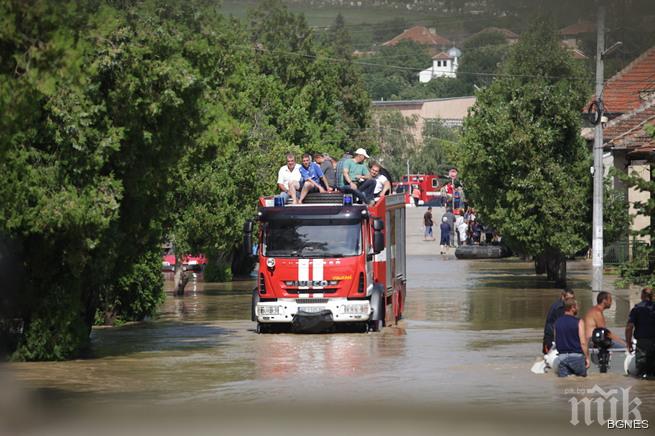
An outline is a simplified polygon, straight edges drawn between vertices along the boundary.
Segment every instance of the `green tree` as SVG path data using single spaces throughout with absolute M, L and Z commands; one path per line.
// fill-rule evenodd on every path
M 212 83 L 202 100 L 204 130 L 197 140 L 196 148 L 184 157 L 175 177 L 178 188 L 170 193 L 169 201 L 175 211 L 169 232 L 178 252 L 205 252 L 210 257 L 206 275 L 209 279 L 220 280 L 230 279 L 232 273 L 249 272 L 250 264 L 240 251 L 242 223 L 254 214 L 258 195 L 274 193 L 277 170 L 283 163 L 285 153 L 289 151 L 328 152 L 336 156 L 360 143 L 362 134 L 369 122 L 369 102 L 359 74 L 351 60 L 351 51 L 347 45 L 349 38 L 342 19 L 337 18 L 328 39 L 313 39 L 303 18 L 290 13 L 280 2 L 271 1 L 250 12 L 249 29 L 239 29 L 218 18 L 205 24 L 207 32 L 201 32 L 207 40 L 197 45 L 206 53 L 207 77 Z M 255 50 L 250 50 L 239 45 L 248 30 L 254 39 Z M 290 47 L 304 47 L 308 55 L 299 57 L 290 51 Z M 297 29 L 290 32 L 268 32 L 276 26 Z M 212 91 L 229 86 L 230 93 Z M 222 30 L 215 39 L 211 39 L 216 29 Z M 242 59 L 255 59 L 243 64 Z
M 257 99 L 266 99 L 266 102 L 255 101 L 256 106 L 262 109 L 261 115 L 271 124 L 275 126 L 282 140 L 301 147 L 307 151 L 340 150 L 351 148 L 360 139 L 361 130 L 369 124 L 369 99 L 363 87 L 359 72 L 353 67 L 349 52 L 335 45 L 349 38 L 342 26 L 335 22 L 335 30 L 340 36 L 328 46 L 316 45 L 307 24 L 302 16 L 290 13 L 279 0 L 269 0 L 250 13 L 250 32 L 258 53 L 254 60 L 261 77 L 265 76 L 266 93 L 257 90 L 257 83 L 251 91 L 257 94 Z M 266 94 L 272 91 L 272 101 Z
M 432 62 L 431 56 L 425 46 L 409 41 L 405 41 L 393 46 L 382 47 L 375 55 L 363 58 L 360 60 L 371 65 L 363 65 L 364 71 L 363 75 L 370 97 L 375 100 L 397 100 L 402 91 L 418 83 L 418 72 L 430 66 Z
M 108 158 L 118 150 L 123 133 L 113 128 L 94 129 L 89 125 L 104 124 L 104 108 L 86 98 L 80 87 L 84 82 L 85 65 L 82 57 L 91 50 L 92 42 L 82 36 L 78 27 L 88 19 L 87 5 L 70 2 L 64 5 L 45 1 L 2 1 L 0 5 L 3 24 L 0 36 L 0 105 L 3 115 L 0 138 L 0 171 L 8 179 L 0 188 L 0 234 L 13 248 L 11 255 L 17 257 L 25 275 L 18 288 L 8 291 L 20 296 L 17 303 L 5 307 L 9 312 L 0 313 L 0 318 L 18 323 L 16 330 L 2 333 L 23 332 L 22 336 L 12 340 L 10 352 L 19 349 L 15 357 L 29 359 L 64 358 L 77 351 L 86 340 L 93 317 L 89 310 L 96 296 L 85 272 L 100 269 L 94 262 L 104 235 L 118 215 L 119 205 L 126 192 L 114 177 L 103 170 Z M 0 322 L 2 329 L 8 325 Z
M 448 127 L 440 119 L 426 120 L 422 131 L 422 145 L 416 157 L 412 166 L 412 170 L 418 173 L 446 174 L 453 164 L 452 157 L 459 143 L 459 134 L 458 130 Z
M 478 93 L 478 99 L 464 125 L 463 146 L 458 157 L 463 175 L 467 181 L 467 195 L 480 210 L 484 220 L 496 228 L 515 252 L 536 256 L 537 266 L 545 265 L 550 277 L 562 282 L 566 280 L 566 258 L 584 247 L 589 226 L 586 221 L 589 155 L 580 136 L 580 110 L 586 99 L 584 78 L 579 67 L 559 45 L 557 34 L 549 21 L 541 19 L 533 23 L 531 31 L 523 35 L 520 42 L 513 47 L 501 70 L 504 74 Z
M 416 83 L 407 87 L 398 90 L 396 93 L 400 99 L 421 99 L 457 97 L 473 95 L 473 87 L 460 78 L 452 78 L 440 77 L 433 79 L 426 83 Z
M 458 69 L 458 77 L 472 89 L 475 86 L 481 87 L 486 86 L 494 80 L 494 74 L 498 71 L 502 61 L 508 53 L 509 47 L 503 34 L 495 31 L 488 31 L 475 35 L 464 42 L 463 52 Z
M 627 242 L 631 222 L 631 218 L 629 212 L 629 204 L 625 194 L 613 188 L 611 183 L 611 179 L 609 176 L 605 181 L 603 207 L 603 235 L 604 245 L 606 246 L 615 242 L 619 242 L 623 243 Z M 589 192 L 589 198 L 592 199 L 592 192 Z M 593 217 L 589 215 L 589 221 Z
M 380 163 L 393 175 L 394 180 L 398 180 L 402 174 L 406 174 L 406 167 L 408 158 L 412 160 L 411 165 L 417 164 L 415 157 L 418 150 L 418 145 L 414 133 L 416 127 L 417 117 L 404 117 L 398 110 L 381 112 L 376 118 L 375 123 L 375 128 L 376 138 L 380 146 L 379 159 Z
M 213 3 L 205 0 L 95 1 L 0 0 L 0 109 L 0 170 L 8 179 L 0 188 L 0 254 L 10 253 L 24 275 L 11 290 L 0 293 L 0 337 L 8 339 L 15 358 L 33 360 L 62 359 L 77 355 L 87 342 L 93 321 L 140 320 L 155 313 L 162 299 L 161 244 L 169 237 L 181 253 L 201 250 L 209 255 L 214 269 L 225 278 L 233 271 L 243 222 L 254 213 L 257 196 L 275 191 L 275 174 L 287 150 L 338 151 L 360 144 L 369 121 L 369 102 L 358 73 L 346 53 L 316 42 L 303 18 L 289 13 L 276 1 L 253 13 L 250 28 L 218 14 Z M 242 44 L 252 34 L 252 46 Z

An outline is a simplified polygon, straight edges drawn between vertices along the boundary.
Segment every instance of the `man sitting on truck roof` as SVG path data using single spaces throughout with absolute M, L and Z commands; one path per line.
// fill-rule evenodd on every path
M 277 183 L 281 192 L 280 196 L 284 198 L 285 204 L 290 197 L 295 205 L 298 203 L 298 194 L 300 190 L 300 185 L 301 175 L 299 169 L 300 166 L 296 164 L 294 154 L 289 152 L 286 156 L 287 165 L 282 166 L 279 170 Z
M 321 170 L 327 179 L 329 186 L 333 187 L 333 188 L 337 186 L 336 179 L 336 172 L 335 165 L 336 167 L 336 162 L 332 157 L 327 154 L 323 153 L 317 153 L 314 157 L 315 162 L 320 166 Z
M 364 163 L 369 156 L 363 148 L 360 148 L 355 151 L 353 158 L 345 161 L 343 165 L 342 175 L 344 184 L 342 188 L 343 192 L 347 194 L 351 194 L 359 199 L 362 203 L 366 204 L 370 199 L 365 195 L 363 189 L 367 190 L 375 186 L 375 181 L 371 179 L 371 176 L 367 167 Z
M 300 199 L 301 204 L 309 192 L 321 192 L 321 193 L 332 190 L 326 178 L 318 164 L 312 162 L 310 153 L 304 153 L 302 160 L 302 164 L 299 170 L 301 175 L 301 186 L 302 184 Z M 321 186 L 321 179 L 327 188 Z
M 360 191 L 365 194 L 369 202 L 378 197 L 383 197 L 391 192 L 391 184 L 387 177 L 383 174 L 381 165 L 377 163 L 373 163 L 371 166 L 370 173 L 371 178 L 370 181 L 375 183 L 369 183 L 369 181 L 364 182 L 360 187 Z

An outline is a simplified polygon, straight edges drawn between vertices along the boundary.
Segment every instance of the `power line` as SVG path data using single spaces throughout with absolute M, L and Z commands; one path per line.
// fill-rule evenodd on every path
M 403 66 L 399 65 L 385 64 L 339 58 L 334 57 L 293 52 L 277 49 L 267 49 L 263 47 L 253 47 L 257 51 L 272 53 L 276 52 L 286 55 L 321 60 L 325 60 L 333 62 L 350 63 L 367 67 L 372 67 L 393 69 L 401 71 L 420 72 L 428 68 L 416 68 Z M 579 77 L 569 76 L 554 76 L 531 74 L 514 74 L 502 73 L 480 72 L 463 72 L 457 71 L 457 74 L 471 75 L 487 77 L 528 78 L 555 79 L 576 80 L 592 80 L 590 79 L 583 79 Z
M 253 48 L 257 51 L 272 53 L 276 52 L 286 55 L 313 59 L 318 60 L 325 60 L 333 62 L 348 63 L 365 67 L 373 67 L 390 69 L 413 72 L 417 73 L 430 68 L 418 68 L 399 65 L 362 61 L 353 59 L 337 58 L 329 56 L 295 52 L 286 50 L 276 49 L 268 49 L 263 47 L 243 46 L 249 48 Z M 521 78 L 532 78 L 579 81 L 590 81 L 594 79 L 589 78 L 570 76 L 559 76 L 532 74 L 516 74 L 492 72 L 470 72 L 458 70 L 455 74 L 488 77 Z M 640 84 L 644 83 L 649 85 L 654 82 L 648 82 L 652 76 L 645 79 L 625 80 L 621 80 L 621 83 L 630 84 Z M 629 94 L 633 92 L 625 91 Z

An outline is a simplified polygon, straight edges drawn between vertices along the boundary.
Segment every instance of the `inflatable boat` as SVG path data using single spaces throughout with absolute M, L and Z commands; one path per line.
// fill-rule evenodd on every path
M 508 257 L 512 254 L 507 247 L 500 245 L 460 245 L 455 251 L 455 255 L 457 259 L 492 259 Z
M 587 372 L 597 372 L 604 373 L 609 371 L 614 372 L 618 371 L 631 376 L 637 376 L 635 353 L 630 353 L 624 348 L 616 348 L 609 350 L 609 359 L 606 365 L 602 364 L 599 354 L 599 350 L 593 347 L 590 351 L 591 365 Z M 559 359 L 557 350 L 552 349 L 549 353 L 543 356 L 543 360 L 539 360 L 533 364 L 531 371 L 538 374 L 542 374 L 550 372 L 557 374 L 559 365 Z

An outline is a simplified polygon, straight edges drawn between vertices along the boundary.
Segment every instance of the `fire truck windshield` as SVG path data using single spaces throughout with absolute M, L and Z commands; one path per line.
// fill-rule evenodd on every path
M 297 257 L 320 258 L 355 256 L 361 254 L 361 223 L 349 221 L 318 220 L 276 221 L 267 222 L 264 228 L 264 241 L 263 252 L 264 256 L 285 257 Z

